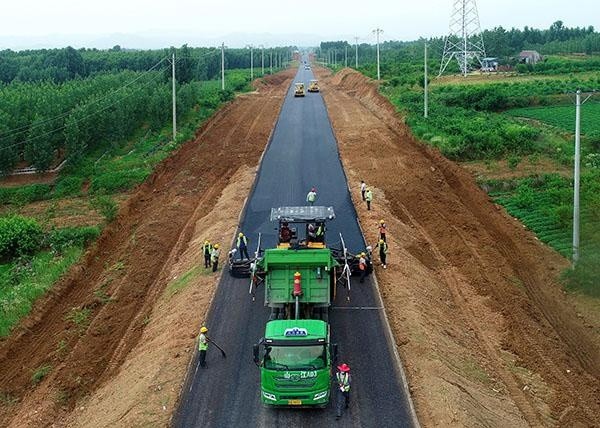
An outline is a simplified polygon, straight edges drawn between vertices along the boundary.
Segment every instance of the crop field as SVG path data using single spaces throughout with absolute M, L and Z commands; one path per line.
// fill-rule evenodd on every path
M 574 132 L 575 124 L 575 109 L 574 105 L 559 105 L 555 106 L 519 108 L 509 110 L 507 113 L 513 116 L 537 120 L 565 130 L 569 132 Z M 581 125 L 583 134 L 600 133 L 600 103 L 596 100 L 590 100 L 590 102 L 584 104 L 581 109 Z

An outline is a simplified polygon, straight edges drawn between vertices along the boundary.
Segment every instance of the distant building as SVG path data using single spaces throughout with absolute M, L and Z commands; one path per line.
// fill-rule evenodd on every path
M 530 64 L 535 65 L 535 64 L 543 59 L 541 55 L 536 51 L 532 50 L 523 50 L 519 55 L 519 59 L 521 63 Z
M 495 58 L 490 57 L 486 58 L 483 58 L 481 61 L 482 66 L 481 69 L 482 72 L 493 72 L 498 71 L 499 61 L 498 63 L 498 58 Z

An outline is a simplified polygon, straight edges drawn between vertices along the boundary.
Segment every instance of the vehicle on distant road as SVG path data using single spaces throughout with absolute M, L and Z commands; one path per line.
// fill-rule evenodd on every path
M 310 82 L 308 86 L 308 92 L 319 92 L 320 88 L 319 90 L 318 80 L 312 79 L 314 80 L 310 80 Z
M 298 83 L 295 83 L 295 89 L 294 96 L 297 97 L 304 97 L 305 95 L 305 88 L 304 83 L 300 82 L 296 82 Z

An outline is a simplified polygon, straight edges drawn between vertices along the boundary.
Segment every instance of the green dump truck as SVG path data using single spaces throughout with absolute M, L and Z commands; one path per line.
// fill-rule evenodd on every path
M 326 406 L 330 398 L 330 388 L 334 362 L 338 347 L 330 342 L 329 311 L 339 283 L 349 289 L 350 268 L 344 255 L 337 260 L 325 241 L 326 223 L 335 217 L 332 207 L 309 206 L 305 207 L 284 207 L 271 210 L 271 220 L 279 222 L 277 248 L 266 249 L 262 257 L 257 257 L 252 270 L 251 292 L 258 286 L 264 286 L 265 293 L 264 304 L 271 309 L 270 318 L 266 325 L 264 336 L 254 347 L 254 361 L 260 367 L 261 397 L 263 404 L 275 406 Z

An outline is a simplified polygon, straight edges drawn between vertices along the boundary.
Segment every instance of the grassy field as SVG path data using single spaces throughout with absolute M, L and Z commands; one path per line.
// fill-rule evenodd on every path
M 522 117 L 541 121 L 574 134 L 575 126 L 575 106 L 574 105 L 563 105 L 539 107 L 534 107 L 511 109 L 507 113 L 515 117 Z M 591 100 L 583 105 L 581 109 L 581 125 L 583 134 L 600 133 L 600 98 L 596 95 L 596 99 Z

